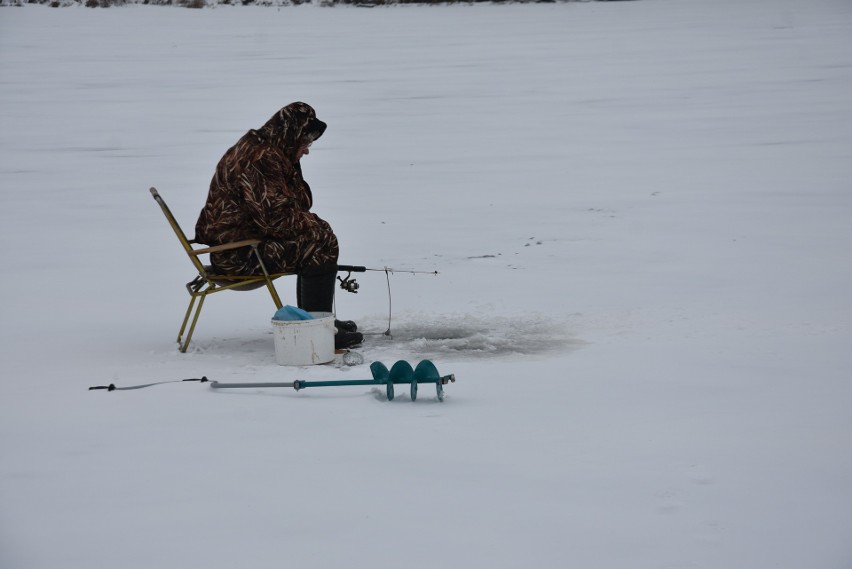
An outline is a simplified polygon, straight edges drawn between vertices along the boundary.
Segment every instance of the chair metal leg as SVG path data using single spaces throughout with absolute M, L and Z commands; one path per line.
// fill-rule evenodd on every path
M 178 335 L 177 339 L 177 343 L 182 347 L 182 338 L 187 326 L 193 307 L 195 303 L 196 299 L 195 295 L 191 295 L 191 299 L 181 326 Z
M 180 350 L 183 353 L 185 353 L 189 345 L 198 319 L 205 299 L 207 293 L 205 292 L 200 295 L 199 301 L 192 320 L 185 342 L 181 345 Z
M 270 279 L 267 279 L 266 285 L 272 297 L 274 303 L 277 309 L 281 309 L 283 306 L 282 301 L 281 301 L 273 284 Z
M 277 309 L 281 309 L 283 305 L 263 261 L 256 244 L 250 245 L 257 259 L 260 267 L 264 275 L 267 288 L 271 295 L 274 303 Z

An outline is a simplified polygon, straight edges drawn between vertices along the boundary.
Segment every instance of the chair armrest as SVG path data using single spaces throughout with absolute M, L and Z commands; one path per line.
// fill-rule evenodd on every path
M 230 243 L 193 250 L 191 254 L 195 256 L 229 250 L 254 245 L 261 243 L 261 240 L 257 239 L 249 239 Z

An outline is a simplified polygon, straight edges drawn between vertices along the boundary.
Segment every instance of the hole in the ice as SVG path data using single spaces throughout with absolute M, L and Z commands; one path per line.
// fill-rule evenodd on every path
M 369 351 L 375 348 L 392 348 L 398 353 L 404 351 L 423 357 L 442 355 L 476 356 L 531 355 L 575 349 L 583 343 L 571 337 L 565 325 L 546 317 L 525 315 L 517 318 L 479 316 L 467 314 L 437 316 L 417 314 L 405 314 L 395 316 L 392 328 L 392 337 L 370 337 L 363 350 Z

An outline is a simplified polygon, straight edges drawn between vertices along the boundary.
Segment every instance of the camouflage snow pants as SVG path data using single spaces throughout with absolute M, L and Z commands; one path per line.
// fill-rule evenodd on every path
M 258 250 L 268 271 L 272 273 L 299 273 L 305 270 L 338 263 L 339 250 L 337 238 L 330 230 L 300 236 L 294 240 L 265 239 L 258 246 Z M 212 254 L 211 259 L 215 272 L 221 274 L 250 275 L 263 274 L 255 255 L 249 246 L 240 249 Z

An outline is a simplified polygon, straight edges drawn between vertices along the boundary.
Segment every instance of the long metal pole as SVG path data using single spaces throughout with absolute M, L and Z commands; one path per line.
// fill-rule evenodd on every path
M 226 383 L 215 381 L 210 382 L 210 387 L 215 389 L 232 388 L 253 388 L 276 387 L 288 387 L 293 388 L 296 384 L 293 382 L 267 382 L 245 383 Z

